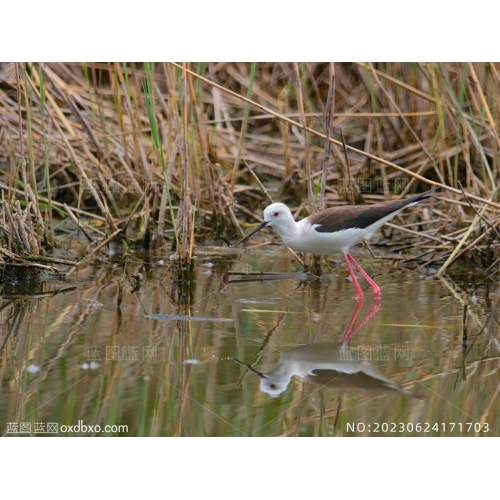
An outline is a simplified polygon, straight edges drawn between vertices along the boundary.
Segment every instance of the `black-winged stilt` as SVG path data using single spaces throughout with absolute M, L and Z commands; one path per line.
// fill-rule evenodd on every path
M 329 208 L 309 216 L 297 222 L 293 218 L 290 209 L 282 203 L 273 203 L 264 210 L 264 221 L 234 246 L 242 243 L 258 231 L 265 227 L 272 227 L 278 232 L 284 243 L 294 251 L 312 253 L 318 255 L 329 255 L 342 253 L 356 290 L 357 299 L 363 299 L 363 293 L 353 271 L 351 262 L 372 288 L 376 299 L 380 298 L 380 289 L 349 253 L 350 248 L 364 240 L 369 240 L 377 229 L 404 209 L 414 205 L 433 194 L 432 190 L 405 199 L 383 202 L 370 205 L 342 206 Z

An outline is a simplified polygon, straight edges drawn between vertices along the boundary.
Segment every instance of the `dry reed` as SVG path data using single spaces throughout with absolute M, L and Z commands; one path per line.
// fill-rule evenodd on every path
M 443 265 L 442 270 L 457 262 L 475 262 L 491 269 L 497 268 L 499 211 L 498 184 L 500 173 L 498 124 L 500 91 L 499 64 L 489 63 L 191 63 L 89 63 L 3 63 L 0 68 L 0 185 L 5 201 L 3 213 L 16 214 L 15 201 L 26 203 L 39 252 L 57 247 L 56 220 L 91 242 L 86 252 L 93 254 L 113 240 L 160 250 L 169 243 L 180 281 L 188 280 L 194 245 L 233 240 L 244 232 L 247 221 L 256 222 L 269 197 L 289 203 L 302 217 L 317 208 L 352 201 L 369 203 L 436 186 L 441 201 L 400 217 L 414 246 L 413 259 Z M 386 243 L 404 249 L 401 240 Z M 4 225 L 4 233 L 15 230 Z

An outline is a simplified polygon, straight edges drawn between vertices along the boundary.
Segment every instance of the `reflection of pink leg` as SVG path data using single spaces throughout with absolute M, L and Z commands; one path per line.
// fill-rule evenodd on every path
M 353 263 L 356 268 L 373 289 L 374 293 L 376 299 L 380 299 L 381 293 L 381 292 L 380 288 L 376 284 L 366 273 L 350 254 L 346 254 L 344 257 L 347 263 L 347 259 L 348 259 Z M 350 276 L 353 276 L 352 272 Z
M 356 333 L 380 310 L 380 303 L 377 299 L 373 305 L 372 308 L 354 329 L 354 324 L 357 317 L 362 304 L 361 302 L 358 303 L 352 317 L 349 325 L 344 335 L 342 342 L 343 345 L 347 344 L 351 337 Z
M 345 262 L 350 274 L 351 278 L 356 289 L 356 296 L 357 300 L 362 300 L 363 298 L 363 293 L 357 280 L 349 261 L 350 255 L 346 254 L 344 257 Z M 354 263 L 359 270 L 359 265 L 358 265 L 354 260 Z
M 360 310 L 362 308 L 363 302 L 361 301 L 357 301 L 356 307 L 349 324 L 344 334 L 343 340 L 343 344 L 347 342 L 349 339 L 355 332 L 352 331 L 356 320 Z

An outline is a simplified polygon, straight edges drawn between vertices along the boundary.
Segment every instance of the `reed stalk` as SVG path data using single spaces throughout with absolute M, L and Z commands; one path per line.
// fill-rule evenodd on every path
M 74 232 L 83 227 L 94 241 L 85 254 L 119 239 L 125 249 L 134 241 L 151 241 L 153 251 L 169 240 L 181 261 L 190 262 L 196 245 L 229 243 L 247 230 L 246 225 L 258 221 L 268 198 L 290 204 L 300 217 L 317 209 L 348 201 L 342 199 L 341 184 L 346 178 L 353 181 L 355 203 L 369 203 L 436 186 L 451 210 L 432 206 L 430 220 L 446 219 L 432 234 L 442 243 L 437 261 L 446 262 L 451 240 L 457 244 L 465 236 L 455 262 L 479 259 L 491 267 L 497 242 L 478 239 L 480 232 L 496 225 L 500 208 L 498 193 L 500 139 L 498 127 L 500 88 L 500 66 L 496 63 L 335 63 L 335 89 L 332 83 L 332 66 L 325 63 L 208 63 L 172 64 L 102 63 L 0 64 L 0 159 L 9 167 L 0 171 L 0 185 L 9 203 L 24 198 L 41 238 L 42 246 L 54 251 L 67 234 L 60 234 L 60 217 L 66 218 Z M 477 211 L 485 207 L 482 219 L 475 222 L 471 206 L 463 200 L 460 183 Z M 26 152 L 26 169 L 21 160 Z M 369 189 L 358 193 L 361 185 Z

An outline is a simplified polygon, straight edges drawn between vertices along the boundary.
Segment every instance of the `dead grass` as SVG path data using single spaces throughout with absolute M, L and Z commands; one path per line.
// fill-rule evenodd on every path
M 5 64 L 0 65 L 0 187 L 11 214 L 17 200 L 25 204 L 42 252 L 58 245 L 55 224 L 85 238 L 88 253 L 94 253 L 113 240 L 158 249 L 169 246 L 174 254 L 180 280 L 187 280 L 194 243 L 233 241 L 245 232 L 247 222 L 257 221 L 270 196 L 291 205 L 300 217 L 325 206 L 341 203 L 375 202 L 437 186 L 440 200 L 401 216 L 399 224 L 407 227 L 405 242 L 385 239 L 390 248 L 413 247 L 411 256 L 422 264 L 442 263 L 442 272 L 452 264 L 466 261 L 497 269 L 499 206 L 497 187 L 499 176 L 499 64 L 490 63 L 230 63 L 95 63 Z

